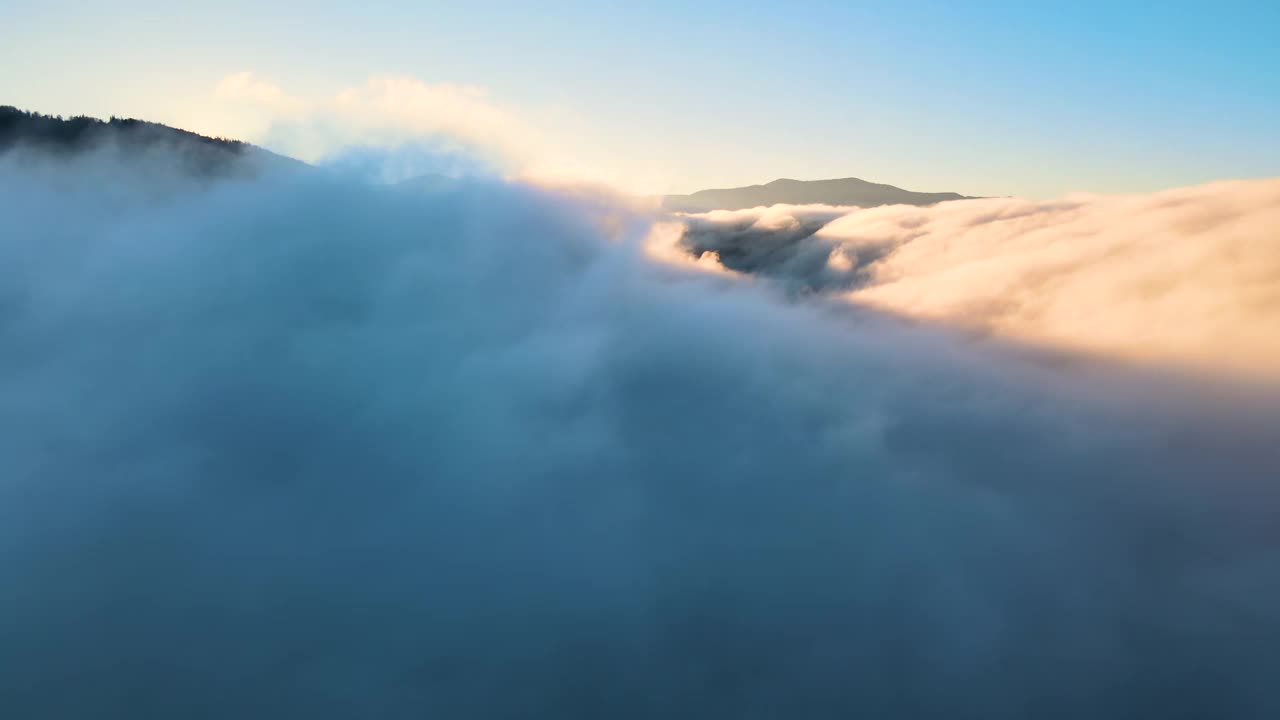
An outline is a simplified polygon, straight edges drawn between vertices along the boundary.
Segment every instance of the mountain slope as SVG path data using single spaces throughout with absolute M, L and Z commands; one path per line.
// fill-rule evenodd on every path
M 157 123 L 114 117 L 107 121 L 85 116 L 67 118 L 24 111 L 12 106 L 0 106 L 0 156 L 10 152 L 32 153 L 43 156 L 67 157 L 108 147 L 134 155 L 157 151 L 177 158 L 183 171 L 198 176 L 220 176 L 253 174 L 260 171 L 304 167 L 304 163 L 237 140 L 209 137 Z
M 702 190 L 688 195 L 668 195 L 663 198 L 663 207 L 673 211 L 700 212 L 716 209 L 733 210 L 778 204 L 811 204 L 850 205 L 864 207 L 895 204 L 902 204 L 922 206 L 950 200 L 966 199 L 966 196 L 951 192 L 935 193 L 914 192 L 886 184 L 873 183 L 856 178 L 809 181 L 778 179 L 766 184 L 735 188 Z

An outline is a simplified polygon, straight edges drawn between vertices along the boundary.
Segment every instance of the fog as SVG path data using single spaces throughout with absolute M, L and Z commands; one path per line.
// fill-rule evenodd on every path
M 769 277 L 792 289 L 829 294 L 903 315 L 993 332 L 999 335 L 1082 352 L 1275 378 L 1280 362 L 1280 246 L 1280 179 L 1223 182 L 1136 195 L 1077 195 L 1049 202 L 1004 198 L 944 202 L 930 207 L 888 206 L 867 209 L 794 206 L 682 216 L 687 229 L 680 244 L 695 257 L 712 251 L 730 269 Z
M 650 259 L 651 217 L 616 203 L 476 178 L 425 189 L 372 184 L 335 170 L 194 181 L 158 162 L 98 155 L 37 167 L 0 159 L 0 703 L 7 717 L 557 717 L 561 718 L 1274 717 L 1280 710 L 1280 497 L 1280 397 L 1239 379 L 1064 357 L 794 293 L 796 287 Z M 843 244 L 864 236 L 849 217 L 826 227 Z M 879 275 L 868 291 L 895 287 Z

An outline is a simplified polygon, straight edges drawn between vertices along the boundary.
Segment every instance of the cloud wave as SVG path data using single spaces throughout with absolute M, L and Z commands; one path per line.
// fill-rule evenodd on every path
M 696 257 L 714 249 L 728 268 L 777 278 L 792 287 L 825 292 L 904 315 L 989 330 L 1008 337 L 1109 356 L 1225 369 L 1273 376 L 1280 363 L 1280 273 L 1280 249 L 1275 230 L 1280 224 L 1280 179 L 1223 182 L 1140 195 L 1077 195 L 1054 201 L 1032 201 L 1013 198 L 955 201 L 922 208 L 902 206 L 842 210 L 833 220 L 830 208 L 782 206 L 737 213 L 730 217 L 712 214 L 687 216 L 684 247 Z
M 1212 398 L 1176 380 L 1109 368 L 1048 365 L 866 312 L 790 303 L 766 284 L 649 261 L 644 215 L 528 188 L 477 180 L 433 190 L 378 186 L 318 173 L 191 185 L 141 172 L 98 183 L 107 170 L 57 164 L 41 174 L 0 160 L 0 268 L 0 680 L 0 704 L 14 717 L 939 717 L 1268 717 L 1280 712 L 1280 526 L 1276 516 L 1280 399 L 1256 389 Z

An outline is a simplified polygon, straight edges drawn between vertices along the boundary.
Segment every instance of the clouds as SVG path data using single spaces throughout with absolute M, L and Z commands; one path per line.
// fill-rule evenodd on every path
M 411 77 L 373 74 L 361 85 L 342 88 L 329 97 L 309 98 L 294 95 L 249 71 L 229 74 L 219 82 L 214 95 L 266 119 L 260 141 L 284 153 L 310 161 L 327 160 L 336 152 L 357 146 L 398 149 L 406 146 L 441 157 L 444 166 L 436 170 L 450 172 L 449 162 L 465 156 L 501 171 L 517 172 L 547 160 L 546 146 L 539 134 L 511 112 L 494 103 L 484 88 L 446 83 L 427 83 Z
M 780 282 L 791 290 L 808 290 L 828 287 L 833 283 L 843 287 L 848 284 L 846 268 L 837 264 L 829 267 L 828 259 L 832 252 L 826 243 L 811 243 L 812 236 L 831 221 L 850 212 L 855 208 L 823 205 L 781 205 L 764 208 L 730 211 L 718 210 L 697 214 L 678 213 L 676 217 L 684 232 L 672 242 L 704 265 L 712 261 L 737 272 L 763 275 Z
M 290 114 L 300 112 L 306 109 L 306 103 L 301 99 L 287 95 L 280 87 L 256 75 L 250 71 L 243 71 L 227 75 L 220 80 L 215 88 L 215 96 L 220 99 L 255 103 L 273 111 Z
M 591 187 L 593 192 L 626 186 L 632 191 L 641 174 L 649 184 L 658 180 L 653 173 L 620 172 L 619 156 L 593 139 L 592 128 L 569 108 L 553 105 L 522 106 L 519 111 L 481 86 L 443 82 L 434 83 L 403 75 L 373 74 L 360 83 L 311 94 L 295 94 L 249 70 L 223 76 L 214 89 L 215 106 L 191 121 L 203 125 L 208 116 L 224 116 L 221 125 L 239 128 L 234 134 L 281 153 L 311 162 L 349 164 L 351 154 L 375 153 L 397 156 L 392 167 L 402 167 L 411 156 L 419 173 L 450 175 L 494 175 L 547 187 L 570 188 Z M 398 170 L 386 173 L 401 180 Z
M 804 236 L 768 230 L 739 243 L 740 222 L 694 215 L 684 244 L 696 254 L 716 243 L 734 245 L 741 271 L 771 275 L 806 288 L 842 293 L 849 300 L 916 317 L 990 330 L 1008 337 L 1107 356 L 1225 368 L 1252 373 L 1270 373 L 1280 365 L 1280 337 L 1269 329 L 1280 325 L 1280 249 L 1273 230 L 1280 225 L 1280 180 L 1223 182 L 1144 195 L 1098 196 L 1078 195 L 1055 201 L 995 199 L 948 202 L 925 208 L 894 206 L 850 211 L 826 224 L 823 216 L 802 224 Z M 804 208 L 770 210 L 802 217 Z
M 169 177 L 158 194 L 135 173 L 124 203 L 113 185 L 76 181 L 85 168 L 55 167 L 39 178 L 0 164 L 0 212 L 17 232 L 0 236 L 0 344 L 0 486 L 0 704 L 19 716 L 299 716 L 814 717 L 955 715 L 958 707 L 978 717 L 1185 715 L 1264 717 L 1280 708 L 1273 682 L 1280 628 L 1280 536 L 1274 510 L 1280 400 L 1252 387 L 1249 400 L 1208 400 L 1176 382 L 1116 369 L 1048 366 L 874 314 L 789 303 L 765 284 L 651 263 L 644 255 L 647 217 L 574 199 L 479 179 L 438 188 L 378 187 L 323 173 L 188 186 Z

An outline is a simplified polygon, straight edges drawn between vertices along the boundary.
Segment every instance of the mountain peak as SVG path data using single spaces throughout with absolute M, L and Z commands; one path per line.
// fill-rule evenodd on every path
M 866 207 L 897 204 L 922 206 L 950 200 L 967 199 L 967 197 L 953 192 L 931 193 L 910 191 L 890 185 L 870 182 L 856 177 L 820 180 L 799 180 L 788 178 L 779 178 L 765 184 L 733 188 L 701 190 L 687 195 L 668 195 L 663 198 L 663 206 L 673 211 L 690 212 L 701 212 L 718 209 L 733 210 L 780 204 L 821 204 Z

